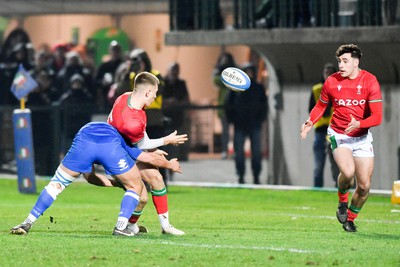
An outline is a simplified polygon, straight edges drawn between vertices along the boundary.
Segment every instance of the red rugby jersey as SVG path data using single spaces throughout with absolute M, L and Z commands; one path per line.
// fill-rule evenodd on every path
M 382 102 L 380 86 L 375 76 L 364 70 L 360 70 L 358 77 L 354 79 L 343 78 L 339 72 L 332 74 L 325 82 L 319 100 L 325 104 L 332 102 L 334 111 L 330 126 L 338 133 L 342 134 L 347 127 L 351 120 L 350 114 L 358 121 L 364 120 L 371 115 L 370 104 L 376 102 Z M 369 128 L 359 128 L 347 134 L 351 136 L 360 136 L 366 134 Z
M 117 129 L 122 136 L 133 144 L 138 142 L 143 139 L 146 127 L 147 122 L 147 118 L 144 109 L 139 110 L 131 107 L 129 103 L 131 95 L 131 93 L 129 92 L 118 97 L 114 103 L 113 107 L 108 117 L 107 122 Z

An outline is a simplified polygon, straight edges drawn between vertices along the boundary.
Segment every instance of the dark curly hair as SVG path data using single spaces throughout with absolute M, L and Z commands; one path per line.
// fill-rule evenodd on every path
M 362 56 L 362 52 L 360 48 L 357 45 L 353 44 L 344 44 L 346 45 L 342 45 L 337 49 L 336 53 L 336 57 L 339 57 L 346 53 L 350 53 L 351 55 L 351 57 L 360 59 Z

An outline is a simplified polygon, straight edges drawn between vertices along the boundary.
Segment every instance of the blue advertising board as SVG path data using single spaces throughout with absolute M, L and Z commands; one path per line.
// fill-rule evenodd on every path
M 16 109 L 13 113 L 14 143 L 15 141 L 15 155 L 17 167 L 18 182 L 18 186 L 19 192 L 24 193 L 36 193 L 35 171 L 34 158 L 34 154 L 32 136 L 31 113 L 30 109 Z

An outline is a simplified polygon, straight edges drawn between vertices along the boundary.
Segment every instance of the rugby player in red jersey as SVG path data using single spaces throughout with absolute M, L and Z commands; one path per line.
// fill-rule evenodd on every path
M 347 44 L 339 47 L 336 53 L 339 71 L 333 74 L 325 81 L 319 100 L 310 113 L 310 118 L 301 126 L 301 136 L 304 140 L 307 134 L 315 123 L 320 119 L 329 102 L 333 104 L 334 113 L 328 131 L 334 158 L 340 170 L 338 181 L 338 189 L 339 203 L 336 215 L 344 230 L 348 232 L 356 232 L 355 220 L 368 197 L 374 165 L 373 138 L 369 129 L 382 123 L 382 97 L 379 83 L 374 75 L 359 68 L 360 59 L 362 55 L 360 48 L 353 44 Z M 348 201 L 349 191 L 356 178 L 356 187 L 349 206 Z
M 117 180 L 113 180 L 118 186 L 123 187 L 126 191 L 122 199 L 121 206 L 116 225 L 113 231 L 113 235 L 124 236 L 134 236 L 140 231 L 128 228 L 128 221 L 138 204 L 143 188 L 143 182 L 141 178 L 140 172 L 136 164 L 138 160 L 157 166 L 168 168 L 174 171 L 180 172 L 180 166 L 177 159 L 167 160 L 162 156 L 153 153 L 143 152 L 139 149 L 126 144 L 126 142 L 114 127 L 104 122 L 91 122 L 82 127 L 78 133 L 74 137 L 73 143 L 47 186 L 43 189 L 31 211 L 25 220 L 20 224 L 11 229 L 10 233 L 16 235 L 24 235 L 28 233 L 31 227 L 35 222 L 54 202 L 61 193 L 77 178 L 82 174 L 90 182 L 97 185 L 110 186 L 109 181 L 105 176 L 95 173 L 93 164 L 101 164 L 104 168 L 107 174 L 111 175 Z
M 155 99 L 158 89 L 159 80 L 156 76 L 148 72 L 141 72 L 135 76 L 132 92 L 125 93 L 117 98 L 109 115 L 107 122 L 116 128 L 123 137 L 130 143 L 143 150 L 154 150 L 161 146 L 170 144 L 175 145 L 183 144 L 188 139 L 186 134 L 178 135 L 176 131 L 165 137 L 156 139 L 150 139 L 146 132 L 147 119 L 144 108 L 150 105 Z M 156 209 L 162 229 L 162 233 L 176 235 L 185 235 L 183 231 L 177 229 L 170 224 L 167 194 L 167 190 L 162 176 L 157 167 L 141 162 L 137 162 L 141 175 L 142 179 L 151 185 L 151 189 L 152 199 Z M 141 213 L 141 210 L 135 210 L 129 221 L 129 227 L 137 227 L 136 223 Z

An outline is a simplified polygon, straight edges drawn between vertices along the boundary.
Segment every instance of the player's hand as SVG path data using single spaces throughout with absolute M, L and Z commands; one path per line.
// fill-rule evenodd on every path
M 157 149 L 154 151 L 152 152 L 156 154 L 164 157 L 168 155 L 168 153 L 166 151 L 158 149 Z
M 177 146 L 181 144 L 184 144 L 188 139 L 187 134 L 177 135 L 177 131 L 175 130 L 174 132 L 169 135 L 164 137 L 164 141 L 165 145 L 171 144 Z
M 302 139 L 306 139 L 307 134 L 311 129 L 313 125 L 313 124 L 309 119 L 304 123 L 302 124 L 300 134 Z
M 353 115 L 350 114 L 351 120 L 344 132 L 345 135 L 346 133 L 346 135 L 354 130 L 359 128 L 360 126 L 360 122 L 356 120 L 353 116 Z
M 177 158 L 174 158 L 169 161 L 171 164 L 172 165 L 171 170 L 175 172 L 182 173 L 181 169 L 180 164 Z

